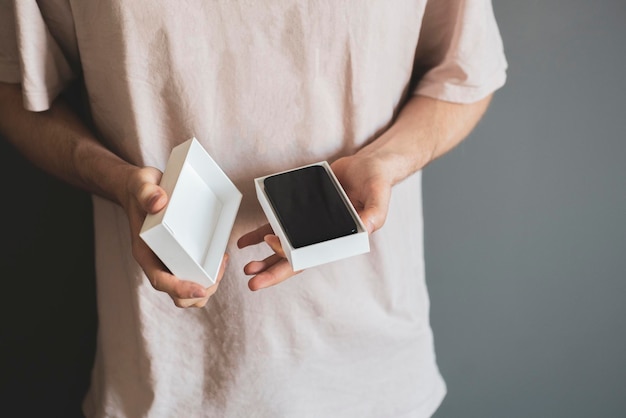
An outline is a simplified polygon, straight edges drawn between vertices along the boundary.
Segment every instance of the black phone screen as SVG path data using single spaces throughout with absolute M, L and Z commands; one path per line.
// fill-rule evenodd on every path
M 265 192 L 285 232 L 293 247 L 297 248 L 356 233 L 357 225 L 343 199 L 323 165 L 314 165 L 283 173 L 270 176 L 264 179 Z

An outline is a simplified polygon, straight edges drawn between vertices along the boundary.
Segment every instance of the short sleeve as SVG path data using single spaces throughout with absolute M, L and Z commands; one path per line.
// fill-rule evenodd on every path
M 10 83 L 18 83 L 22 85 L 24 107 L 28 110 L 35 111 L 47 110 L 55 99 L 74 78 L 74 74 L 69 64 L 55 40 L 50 34 L 40 10 L 35 0 L 0 0 L 0 81 Z
M 490 0 L 430 0 L 426 7 L 415 58 L 415 86 L 414 93 L 456 103 L 469 103 L 477 101 L 487 96 L 504 85 L 506 80 L 507 61 L 504 53 L 503 44 Z

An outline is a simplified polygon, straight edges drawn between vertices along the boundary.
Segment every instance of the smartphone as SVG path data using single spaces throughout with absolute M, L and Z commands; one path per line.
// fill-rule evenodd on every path
M 351 213 L 326 169 L 320 165 L 313 165 L 287 172 L 266 177 L 264 181 L 265 192 L 289 241 L 294 248 L 298 248 L 352 234 L 357 233 L 357 225 Z

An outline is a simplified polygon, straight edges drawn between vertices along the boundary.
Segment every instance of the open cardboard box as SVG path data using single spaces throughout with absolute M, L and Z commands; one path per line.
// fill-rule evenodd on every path
M 279 238 L 292 269 L 296 271 L 316 266 L 360 254 L 369 252 L 369 236 L 366 228 L 326 160 L 293 169 L 254 179 L 257 197 L 268 220 L 275 233 Z M 321 166 L 327 173 L 339 197 L 351 216 L 356 228 L 354 233 L 303 246 L 293 245 L 289 238 L 277 212 L 277 208 L 272 205 L 265 186 L 265 179 L 271 176 L 294 172 L 312 166 Z M 294 195 L 298 195 L 299 191 L 295 190 Z M 294 196 L 293 199 L 297 200 L 300 196 Z M 287 205 L 291 204 L 287 198 Z
M 156 214 L 147 214 L 139 235 L 173 274 L 183 279 L 194 281 L 207 287 L 215 283 L 232 228 L 242 199 L 241 193 L 195 138 L 192 138 L 173 148 L 164 171 L 160 185 L 169 195 L 169 202 L 163 210 Z

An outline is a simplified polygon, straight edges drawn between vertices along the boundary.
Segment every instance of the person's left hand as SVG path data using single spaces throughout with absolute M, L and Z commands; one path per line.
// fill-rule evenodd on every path
M 386 219 L 393 181 L 391 174 L 382 161 L 374 157 L 357 154 L 341 158 L 331 164 L 331 168 L 341 184 L 370 234 L 382 227 Z M 301 272 L 293 270 L 287 260 L 279 239 L 274 233 L 270 225 L 266 224 L 255 230 L 241 236 L 236 244 L 241 248 L 265 242 L 275 253 L 262 260 L 251 261 L 244 266 L 244 273 L 253 276 L 248 283 L 250 290 L 258 290 L 275 285 Z

